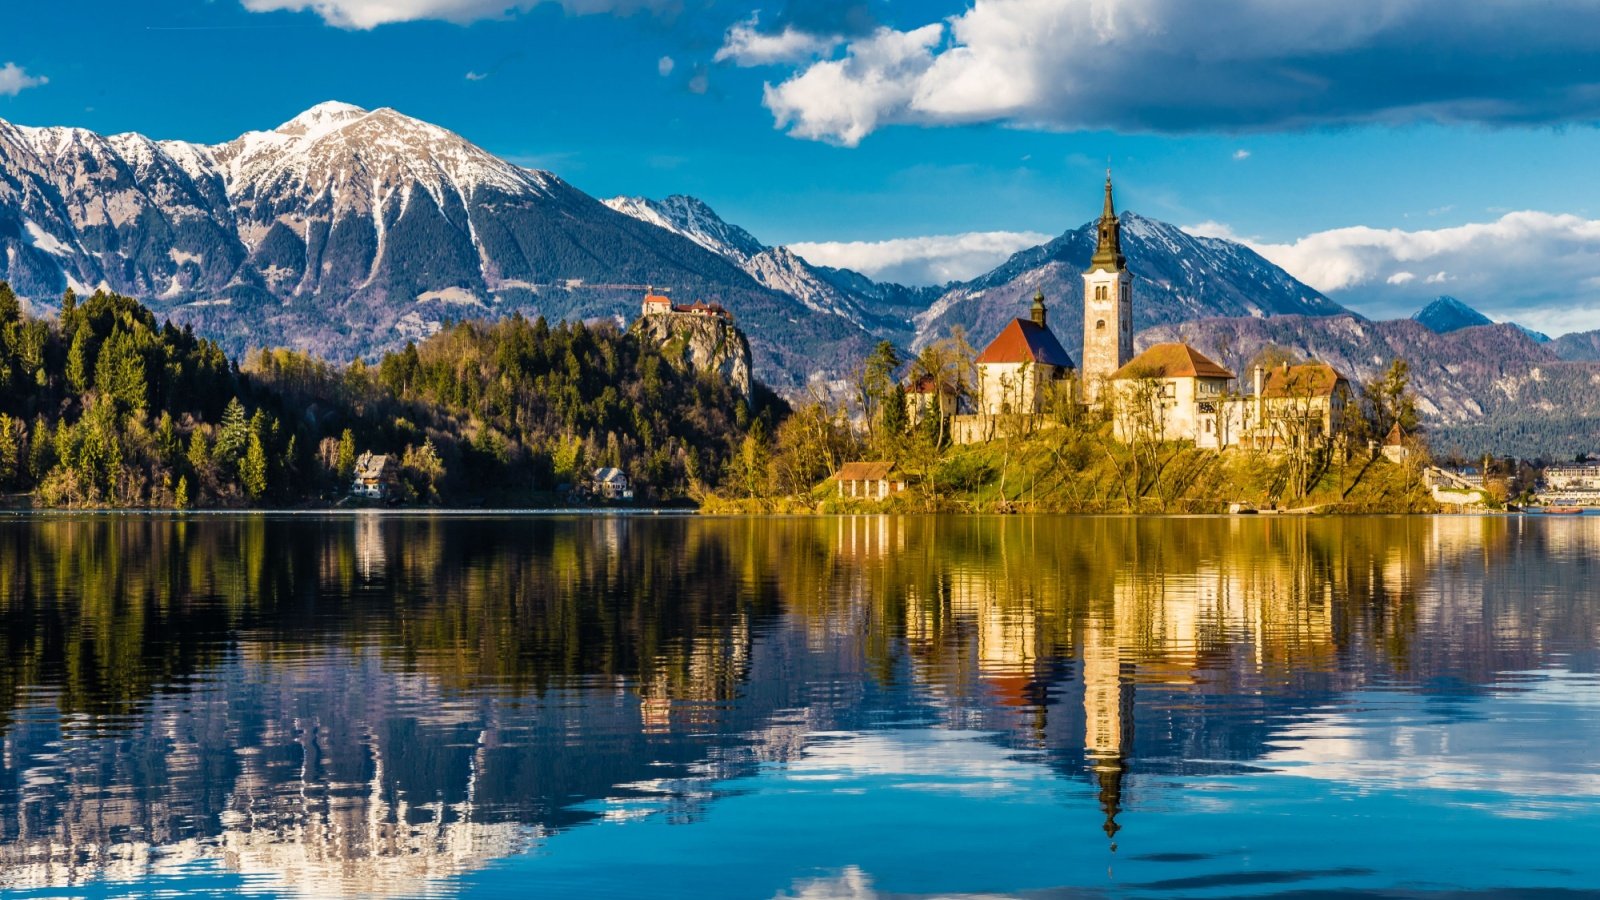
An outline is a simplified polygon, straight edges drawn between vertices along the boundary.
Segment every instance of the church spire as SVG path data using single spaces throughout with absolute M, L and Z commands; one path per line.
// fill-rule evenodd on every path
M 1120 249 L 1120 223 L 1114 209 L 1112 178 L 1108 167 L 1106 180 L 1103 211 L 1097 227 L 1098 234 L 1096 250 L 1091 260 L 1090 270 L 1104 269 L 1111 271 L 1123 271 L 1126 267 L 1126 260 Z
M 1045 304 L 1045 298 L 1041 290 L 1037 290 L 1033 300 L 1031 311 L 1031 318 L 1033 322 L 1042 328 L 1047 327 L 1047 312 Z

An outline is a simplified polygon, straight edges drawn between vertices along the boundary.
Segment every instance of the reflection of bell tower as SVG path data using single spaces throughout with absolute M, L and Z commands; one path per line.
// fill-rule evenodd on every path
M 1085 729 L 1085 755 L 1088 767 L 1099 787 L 1099 801 L 1105 816 L 1104 831 L 1111 840 L 1121 828 L 1115 820 L 1121 809 L 1122 780 L 1126 770 L 1126 755 L 1132 744 L 1133 716 L 1133 690 L 1131 680 L 1126 677 L 1117 642 L 1114 619 L 1106 618 L 1086 622 L 1082 644 L 1082 666 L 1084 685 Z
M 1097 244 L 1089 266 L 1084 275 L 1084 340 L 1081 377 L 1086 400 L 1096 400 L 1102 383 L 1133 358 L 1131 275 L 1120 247 L 1120 222 L 1114 210 L 1111 177 L 1107 171 L 1103 212 L 1097 226 Z

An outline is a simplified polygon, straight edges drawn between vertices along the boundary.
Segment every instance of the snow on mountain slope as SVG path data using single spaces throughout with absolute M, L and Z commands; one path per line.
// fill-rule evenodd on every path
M 17 126 L 0 120 L 0 273 L 29 303 L 52 305 L 64 290 L 104 287 L 132 295 L 237 351 L 253 346 L 286 345 L 338 359 L 382 352 L 464 315 L 501 316 L 514 310 L 555 319 L 625 319 L 636 315 L 640 284 L 670 285 L 686 296 L 719 301 L 735 309 L 750 338 L 760 376 L 779 386 L 842 367 L 866 346 L 868 337 L 825 283 L 803 290 L 782 253 L 752 265 L 760 281 L 729 256 L 750 262 L 767 248 L 684 199 L 675 214 L 699 240 L 613 210 L 551 173 L 514 166 L 445 129 L 392 111 L 325 102 L 268 131 L 251 132 L 214 147 L 129 134 L 106 136 L 75 128 Z
M 684 236 L 711 251 L 729 259 L 742 267 L 752 258 L 768 248 L 744 229 L 726 222 L 701 200 L 685 195 L 672 195 L 659 202 L 640 197 L 615 197 L 602 202 L 614 210 Z

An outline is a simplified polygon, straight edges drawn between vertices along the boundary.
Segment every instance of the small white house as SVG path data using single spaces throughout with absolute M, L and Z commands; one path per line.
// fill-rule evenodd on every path
M 591 477 L 590 488 L 594 496 L 610 500 L 630 500 L 634 497 L 633 486 L 623 471 L 614 467 L 604 467 L 594 470 Z

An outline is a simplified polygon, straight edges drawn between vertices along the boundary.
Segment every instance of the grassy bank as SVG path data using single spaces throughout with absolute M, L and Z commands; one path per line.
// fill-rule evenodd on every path
M 905 493 L 883 502 L 841 498 L 832 479 L 818 484 L 809 493 L 777 497 L 710 497 L 701 507 L 707 513 L 1012 512 L 1196 514 L 1226 512 L 1234 502 L 1264 510 L 1277 509 L 1311 513 L 1391 513 L 1434 512 L 1438 509 L 1414 469 L 1358 454 L 1347 460 L 1338 453 L 1316 466 L 1308 491 L 1291 492 L 1291 464 L 1287 457 L 1235 449 L 1223 452 L 1197 449 L 1185 443 L 1164 444 L 1138 452 L 1112 439 L 1107 428 L 1078 432 L 1056 428 L 1021 437 L 950 448 L 921 467 L 900 461 L 914 482 Z

